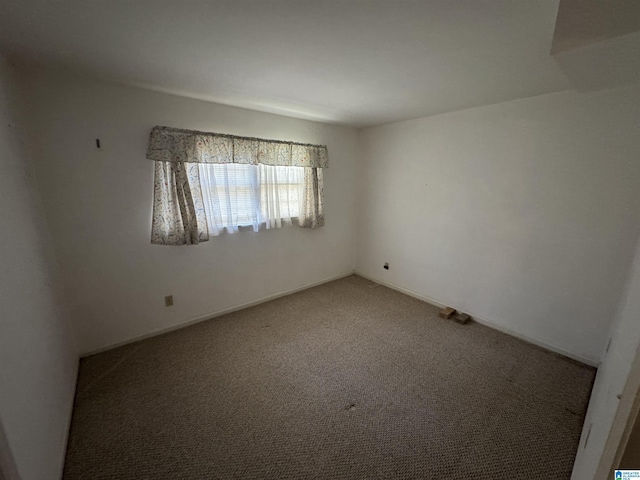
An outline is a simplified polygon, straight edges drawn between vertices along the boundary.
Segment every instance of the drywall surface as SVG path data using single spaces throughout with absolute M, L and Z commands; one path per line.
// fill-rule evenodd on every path
M 640 180 L 640 144 L 637 140 L 640 117 L 640 90 L 628 88 L 587 94 L 559 93 L 363 130 L 358 175 L 357 272 L 465 311 L 498 327 L 595 365 L 604 351 L 615 310 L 621 295 L 639 232 Z M 383 270 L 383 262 L 390 262 L 390 270 Z
M 596 480 L 600 478 L 609 478 L 614 472 L 596 472 L 602 457 L 604 461 L 599 469 L 612 462 L 638 389 L 637 380 L 630 377 L 632 366 L 637 359 L 640 341 L 640 242 L 636 252 L 626 289 L 611 329 L 611 342 L 601 364 L 596 377 L 571 480 Z M 635 387 L 628 388 L 629 381 L 636 383 Z M 638 469 L 638 465 L 628 468 Z
M 38 179 L 47 202 L 46 210 L 60 263 L 66 293 L 81 353 L 89 352 L 195 319 L 353 271 L 355 264 L 355 181 L 357 134 L 355 129 L 317 123 L 204 102 L 135 88 L 65 76 L 23 71 L 25 92 L 31 103 L 30 117 L 36 136 L 33 142 L 37 150 Z M 221 235 L 197 246 L 162 246 L 150 244 L 153 189 L 153 162 L 145 158 L 149 132 L 156 125 L 328 145 L 330 166 L 325 172 L 325 227 L 314 230 L 293 227 L 274 230 Z M 171 308 L 164 305 L 164 295 L 173 295 L 175 304 Z M 96 148 L 96 138 L 100 138 L 101 148 Z
M 0 204 L 0 223 L 4 231 L 0 238 L 0 423 L 14 465 L 22 480 L 52 480 L 61 478 L 69 422 L 73 402 L 78 358 L 62 309 L 57 289 L 53 285 L 53 263 L 38 197 L 34 192 L 24 142 L 24 131 L 18 95 L 13 87 L 15 80 L 12 69 L 0 58 L 0 189 L 2 200 Z

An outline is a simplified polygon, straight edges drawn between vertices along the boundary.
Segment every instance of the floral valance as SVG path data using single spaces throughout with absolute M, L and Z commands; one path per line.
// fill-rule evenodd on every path
M 315 168 L 328 168 L 327 146 L 278 141 L 180 129 L 160 126 L 152 128 L 147 154 L 148 159 L 165 162 L 210 163 L 224 164 L 229 163 L 252 164 L 260 164 L 278 166 L 295 166 Z

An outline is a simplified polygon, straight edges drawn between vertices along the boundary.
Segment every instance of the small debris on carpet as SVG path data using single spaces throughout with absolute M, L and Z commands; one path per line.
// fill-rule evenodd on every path
M 442 318 L 449 319 L 456 313 L 456 309 L 455 309 L 451 307 L 446 307 L 439 312 L 439 316 Z
M 457 314 L 454 318 L 455 321 L 460 324 L 467 324 L 471 319 L 471 317 L 467 314 L 462 312 Z

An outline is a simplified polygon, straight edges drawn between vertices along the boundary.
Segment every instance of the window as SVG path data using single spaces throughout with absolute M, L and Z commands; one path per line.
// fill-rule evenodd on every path
M 278 228 L 285 225 L 296 224 L 305 229 L 314 229 L 324 226 L 323 185 L 323 169 L 328 168 L 327 146 L 281 141 L 155 126 L 151 131 L 146 158 L 155 161 L 153 213 L 151 229 L 151 243 L 161 245 L 196 245 L 224 231 L 234 232 L 243 227 L 257 231 L 261 228 Z
M 300 215 L 304 182 L 304 167 L 237 164 L 207 164 L 203 163 L 198 165 L 204 207 L 207 219 L 209 234 L 218 235 L 226 229 L 230 233 L 237 232 L 240 227 L 252 227 L 255 232 L 262 228 L 278 228 L 284 225 L 290 225 L 297 222 Z

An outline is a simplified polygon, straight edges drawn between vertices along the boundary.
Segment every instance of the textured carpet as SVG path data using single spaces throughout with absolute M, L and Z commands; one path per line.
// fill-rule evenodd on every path
M 460 325 L 437 317 L 437 308 L 356 276 L 350 277 L 82 360 L 65 469 L 64 479 L 430 479 L 453 478 L 486 479 L 569 479 L 595 370 L 478 324 Z

